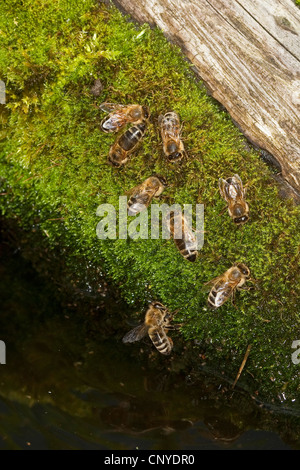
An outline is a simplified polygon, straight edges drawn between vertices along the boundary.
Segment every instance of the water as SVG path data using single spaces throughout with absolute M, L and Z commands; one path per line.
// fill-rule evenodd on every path
M 186 373 L 182 365 L 170 362 L 153 350 L 147 338 L 141 344 L 124 345 L 121 340 L 123 332 L 116 323 L 117 314 L 126 316 L 126 306 L 107 289 L 98 296 L 105 299 L 99 308 L 87 290 L 82 293 L 80 302 L 71 295 L 68 302 L 60 302 L 55 293 L 63 286 L 45 280 L 22 255 L 22 251 L 3 240 L 0 246 L 1 305 L 0 310 L 0 340 L 5 341 L 7 357 L 5 365 L 0 365 L 0 449 L 90 449 L 123 450 L 143 449 L 152 450 L 239 449 L 300 449 L 299 417 L 260 406 L 243 391 L 229 389 L 226 383 L 212 375 L 205 375 L 200 379 Z

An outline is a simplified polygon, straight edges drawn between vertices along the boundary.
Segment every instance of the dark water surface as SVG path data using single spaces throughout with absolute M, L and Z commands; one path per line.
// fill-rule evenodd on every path
M 300 417 L 286 412 L 281 413 L 260 406 L 244 392 L 230 390 L 217 378 L 203 376 L 203 381 L 194 381 L 179 368 L 170 369 L 155 350 L 152 355 L 142 353 L 152 348 L 147 340 L 133 349 L 122 344 L 120 332 L 108 338 L 103 332 L 109 324 L 114 332 L 114 316 L 106 311 L 93 311 L 73 303 L 61 305 L 53 294 L 53 286 L 40 277 L 28 261 L 23 258 L 18 250 L 13 250 L 6 242 L 0 244 L 0 339 L 6 343 L 6 364 L 0 365 L 0 449 L 90 449 L 123 450 L 141 449 L 152 450 L 239 449 L 300 449 Z M 118 302 L 107 292 L 108 303 Z M 114 309 L 125 308 L 115 304 Z

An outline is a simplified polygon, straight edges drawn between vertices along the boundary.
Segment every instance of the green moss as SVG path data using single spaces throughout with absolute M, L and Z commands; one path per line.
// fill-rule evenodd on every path
M 60 244 L 66 247 L 66 257 L 76 262 L 76 255 L 86 256 L 87 262 L 99 263 L 118 286 L 127 302 L 142 310 L 149 299 L 158 298 L 173 310 L 179 308 L 178 321 L 183 323 L 181 336 L 191 352 L 205 349 L 208 360 L 226 365 L 232 377 L 239 367 L 248 344 L 253 345 L 246 366 L 262 396 L 278 398 L 284 392 L 287 400 L 292 401 L 299 390 L 297 379 L 300 366 L 291 363 L 292 342 L 300 337 L 299 207 L 280 199 L 271 171 L 262 163 L 259 153 L 250 149 L 230 118 L 207 94 L 178 50 L 167 42 L 159 30 L 151 30 L 147 24 L 137 28 L 113 8 L 97 5 L 91 0 L 79 3 L 74 0 L 34 1 L 25 0 L 21 2 L 7 1 L 0 22 L 1 49 L 5 51 L 0 60 L 1 79 L 6 83 L 6 107 L 2 106 L 1 157 L 2 192 L 0 206 L 4 216 L 18 218 L 24 227 L 42 231 L 51 246 Z M 104 202 L 118 206 L 118 197 L 154 172 L 164 174 L 170 184 L 161 197 L 161 202 L 185 204 L 203 203 L 205 207 L 205 241 L 199 257 L 194 264 L 184 261 L 171 240 L 100 240 L 96 237 L 97 207 Z M 117 170 L 107 165 L 107 153 L 116 136 L 103 134 L 99 128 L 103 115 L 97 106 L 104 101 L 147 104 L 151 111 L 151 121 L 142 145 L 124 169 Z M 245 262 L 256 280 L 254 291 L 237 293 L 236 306 L 228 302 L 215 313 L 207 309 L 207 293 L 203 288 L 204 283 L 222 273 L 238 260 Z M 218 178 L 238 173 L 248 186 L 247 198 L 251 211 L 251 221 L 241 228 L 235 227 L 226 212 L 221 214 L 224 204 L 218 192 Z M 183 137 L 189 160 L 175 167 L 167 164 L 163 156 L 157 121 L 158 115 L 172 109 L 179 113 L 183 123 Z M 102 81 L 103 90 L 99 97 L 94 97 L 90 90 L 96 78 Z

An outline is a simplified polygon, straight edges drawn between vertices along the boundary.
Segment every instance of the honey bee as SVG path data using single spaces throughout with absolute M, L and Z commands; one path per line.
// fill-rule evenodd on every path
M 125 343 L 131 343 L 140 340 L 148 334 L 152 342 L 156 348 L 161 354 L 168 355 L 171 353 L 173 346 L 173 342 L 171 338 L 167 336 L 167 330 L 173 327 L 170 324 L 176 312 L 172 313 L 162 304 L 157 301 L 152 301 L 146 312 L 144 322 L 130 331 L 124 336 L 122 341 Z
M 100 109 L 110 114 L 102 120 L 100 126 L 103 131 L 107 133 L 116 132 L 120 130 L 129 123 L 133 123 L 137 124 L 149 118 L 149 109 L 147 106 L 135 105 L 137 104 L 129 105 L 120 105 L 122 104 L 104 102 L 100 105 Z
M 148 178 L 141 184 L 133 188 L 130 192 L 130 197 L 128 201 L 127 207 L 129 216 L 134 216 L 149 206 L 153 198 L 153 197 L 157 197 L 162 193 L 164 189 L 167 185 L 167 183 L 164 177 L 159 175 L 155 175 Z
M 184 216 L 181 212 L 170 212 L 170 230 L 172 234 L 175 244 L 182 256 L 189 261 L 194 262 L 198 255 L 197 244 L 197 240 L 195 235 L 193 231 L 187 224 L 186 220 Z M 180 234 L 182 238 L 175 238 L 176 234 Z
M 147 126 L 148 119 L 143 119 L 141 122 L 136 124 L 128 129 L 122 134 L 118 137 L 116 141 L 111 147 L 109 152 L 108 161 L 111 164 L 116 167 L 120 167 L 126 163 L 130 155 L 136 148 L 144 136 Z
M 236 263 L 222 275 L 217 277 L 208 283 L 206 284 L 214 284 L 208 296 L 208 301 L 209 305 L 213 308 L 217 308 L 221 306 L 231 297 L 234 299 L 235 291 L 243 289 L 247 290 L 251 289 L 243 285 L 246 281 L 250 280 L 250 270 L 245 264 L 241 263 Z
M 174 112 L 167 112 L 164 116 L 160 115 L 158 119 L 158 122 L 160 126 L 161 135 L 163 143 L 163 150 L 169 162 L 175 163 L 181 160 L 186 157 L 186 153 L 182 141 L 180 137 L 180 120 L 178 114 Z
M 237 174 L 232 177 L 228 178 L 225 180 L 221 178 L 219 180 L 219 188 L 221 195 L 228 205 L 228 211 L 230 216 L 233 220 L 235 224 L 240 225 L 246 223 L 249 219 L 249 207 L 245 199 L 245 193 L 242 182 L 240 177 Z

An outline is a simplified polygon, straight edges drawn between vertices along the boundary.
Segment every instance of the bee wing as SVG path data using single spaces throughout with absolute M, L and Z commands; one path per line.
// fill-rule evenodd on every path
M 144 323 L 140 325 L 139 325 L 131 330 L 127 333 L 125 335 L 122 340 L 124 344 L 125 343 L 130 343 L 141 340 L 141 339 L 147 335 L 148 331 L 148 326 Z
M 228 201 L 232 198 L 231 197 L 229 189 L 229 185 L 230 186 L 228 182 L 224 179 L 223 178 L 219 178 L 219 182 L 218 183 L 221 196 L 227 201 Z
M 189 226 L 185 219 L 186 218 L 184 218 L 182 227 L 184 239 L 185 239 L 185 242 L 188 247 L 193 247 L 196 243 L 196 235 L 194 230 L 192 226 Z
M 235 184 L 241 186 L 239 187 L 243 188 L 243 184 L 241 179 L 239 175 L 237 174 L 236 174 L 230 179 L 232 180 L 232 184 L 235 183 Z
M 243 184 L 241 178 L 239 177 L 240 176 L 236 174 L 231 178 L 230 183 L 234 188 L 236 193 L 235 199 L 242 199 L 244 196 Z
M 140 184 L 136 186 L 131 188 L 125 192 L 126 195 L 130 197 L 138 194 L 142 189 L 142 184 Z
M 117 131 L 121 129 L 129 122 L 127 116 L 122 113 L 117 112 L 113 114 L 108 118 L 103 120 L 102 123 L 102 128 L 107 132 L 113 132 Z
M 115 103 L 104 102 L 100 104 L 99 108 L 103 111 L 107 112 L 108 113 L 112 113 L 120 110 L 124 108 L 126 106 L 124 105 L 123 105 Z
M 108 132 L 115 132 L 119 130 L 127 124 L 129 120 L 126 111 L 127 106 L 113 103 L 105 103 L 100 104 L 100 109 L 104 111 L 109 113 L 109 117 L 103 119 L 101 125 L 103 131 Z
M 180 126 L 178 122 L 177 124 L 177 114 L 175 119 L 171 117 L 168 117 L 160 115 L 158 119 L 158 122 L 161 128 L 161 133 L 163 141 L 164 140 L 172 139 L 177 141 L 178 143 L 180 140 Z
M 225 284 L 221 286 L 221 285 L 215 289 L 215 298 L 214 303 L 215 307 L 218 307 L 222 305 L 232 294 L 234 289 L 233 286 L 230 285 L 226 283 Z
M 215 284 L 221 280 L 222 276 L 218 276 L 214 278 L 205 283 L 204 282 L 204 286 L 210 286 L 214 284 Z
M 242 183 L 239 177 L 238 178 L 238 179 L 235 177 L 239 175 L 236 175 L 232 177 L 225 180 L 221 178 L 219 180 L 219 186 L 220 192 L 222 196 L 228 203 L 231 201 L 236 201 L 240 200 L 244 198 L 244 195 Z
M 206 293 L 204 292 L 209 292 L 212 288 L 213 285 L 215 285 L 220 282 L 223 276 L 220 275 L 208 281 L 202 285 L 201 292 Z
M 164 116 L 161 114 L 158 116 L 158 124 L 160 127 Z
M 162 138 L 163 141 L 174 140 L 179 146 L 180 140 L 180 130 L 175 127 L 169 127 L 165 128 L 162 128 L 161 132 Z
M 156 188 L 144 188 L 146 189 L 141 188 L 141 185 L 138 186 L 132 190 L 130 198 L 128 202 L 128 215 L 135 215 L 137 214 L 146 208 L 147 208 L 151 200 L 155 194 L 157 190 Z

